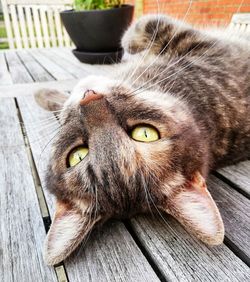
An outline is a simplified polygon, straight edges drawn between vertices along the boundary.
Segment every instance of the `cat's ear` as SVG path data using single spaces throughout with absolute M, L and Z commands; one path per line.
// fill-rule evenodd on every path
M 204 179 L 198 171 L 193 176 L 192 180 L 190 181 L 175 193 L 170 198 L 163 209 L 170 214 L 176 218 L 185 228 L 205 243 L 211 245 L 218 245 L 222 243 L 224 238 L 224 226 L 218 209 L 208 190 Z
M 63 105 L 68 98 L 69 96 L 64 93 L 58 91 L 53 89 L 41 89 L 34 94 L 35 99 L 38 105 L 46 110 L 51 111 L 57 111 L 62 109 Z
M 84 208 L 87 211 L 88 207 L 85 203 L 81 209 L 74 207 L 68 203 L 57 201 L 55 214 L 50 228 L 45 241 L 44 250 L 44 258 L 45 262 L 49 265 L 54 265 L 60 262 L 70 255 L 72 251 L 76 248 L 89 233 L 94 226 L 100 219 L 100 218 L 93 219 L 84 212 Z

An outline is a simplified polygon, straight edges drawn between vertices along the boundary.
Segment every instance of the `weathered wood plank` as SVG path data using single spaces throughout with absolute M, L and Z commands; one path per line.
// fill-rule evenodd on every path
M 28 71 L 34 80 L 37 82 L 49 81 L 54 80 L 54 77 L 48 72 L 35 60 L 34 59 L 27 50 L 21 50 L 16 52 L 18 55 L 21 61 Z
M 67 92 L 72 90 L 74 86 L 78 83 L 79 80 L 75 79 L 70 79 L 68 80 L 64 80 L 59 82 L 57 81 L 53 81 L 34 83 L 28 83 L 24 84 L 22 83 L 18 83 L 13 86 L 0 86 L 0 96 L 3 97 L 13 97 L 28 96 L 32 95 L 38 90 L 42 88 L 47 88 L 56 89 L 59 91 L 63 91 Z
M 12 80 L 9 72 L 7 66 L 5 58 L 5 55 L 2 51 L 0 54 L 0 85 L 10 85 L 12 84 Z
M 34 58 L 36 60 L 55 78 L 57 80 L 73 79 L 74 77 L 69 72 L 58 65 L 42 54 L 40 50 L 38 49 L 36 50 L 29 51 L 30 53 Z
M 12 76 L 14 82 L 22 83 L 26 81 L 33 81 L 34 78 L 30 75 L 30 71 L 32 71 L 27 69 L 16 53 L 12 52 L 8 58 L 7 57 L 8 62 L 12 63 L 10 67 L 10 72 Z M 36 187 L 36 194 L 37 198 L 39 201 L 40 211 L 40 215 L 44 217 L 43 219 L 47 221 L 48 224 L 48 222 L 49 216 L 46 202 L 44 198 L 43 193 L 41 189 L 40 179 L 37 176 L 35 167 L 33 167 L 33 175 Z M 25 60 L 27 64 L 33 67 L 33 72 L 36 67 L 37 66 L 32 63 L 32 61 L 27 62 L 27 60 Z M 35 77 L 40 72 L 35 70 L 34 75 Z M 62 273 L 64 272 L 64 269 L 62 265 L 60 268 Z M 30 160 L 33 161 L 33 157 L 34 156 L 30 155 L 29 156 Z M 18 76 L 18 71 L 22 71 L 22 75 Z M 40 68 L 37 69 L 41 71 L 44 72 L 46 71 Z M 42 257 L 42 247 L 39 250 Z M 57 266 L 55 269 L 57 274 L 58 269 Z M 13 90 L 15 86 L 17 87 L 19 86 L 17 85 L 13 86 Z M 13 65 L 13 57 L 15 62 Z M 30 153 L 30 149 L 28 149 L 29 154 L 31 154 Z M 47 278 L 46 280 L 42 279 L 47 282 Z M 44 237 L 43 240 L 44 242 Z
M 131 220 L 131 224 L 141 243 L 147 251 L 152 260 L 156 263 L 163 276 L 168 281 L 199 281 L 203 282 L 210 281 L 248 281 L 250 278 L 250 270 L 237 256 L 224 245 L 216 247 L 208 247 L 189 235 L 176 220 L 169 216 L 164 216 L 164 221 L 158 216 L 151 217 L 147 216 L 139 216 Z
M 117 221 L 111 221 L 101 228 L 92 234 L 86 244 L 76 251 L 70 258 L 65 261 L 68 271 L 68 276 L 70 281 L 78 282 L 85 281 L 135 281 L 150 281 L 154 282 L 159 280 L 135 243 L 122 223 Z
M 242 162 L 236 165 L 234 165 L 218 170 L 218 173 L 222 175 L 238 186 L 239 188 L 240 189 L 250 196 L 250 161 L 244 161 L 246 162 Z
M 67 69 L 68 72 L 72 74 L 73 77 L 79 78 L 83 78 L 89 75 L 89 71 L 87 71 L 73 64 L 70 61 L 66 60 L 58 54 L 58 49 L 54 49 L 54 48 L 52 49 L 47 49 L 41 50 L 41 53 L 52 61 L 57 64 L 61 67 L 65 69 Z
M 32 152 L 36 165 L 37 170 L 39 174 L 42 186 L 44 188 L 45 184 L 44 180 L 48 162 L 49 158 L 49 152 L 51 144 L 48 143 L 58 131 L 59 124 L 55 116 L 50 112 L 44 110 L 39 107 L 36 103 L 33 97 L 29 96 L 23 97 L 18 97 L 18 103 L 24 121 L 26 133 L 27 133 Z M 46 189 L 43 189 L 48 207 L 50 214 L 53 215 L 54 211 L 54 200 L 52 196 Z
M 231 187 L 220 180 L 214 176 L 211 176 L 208 182 L 210 189 L 211 193 L 217 204 L 220 209 L 225 226 L 226 236 L 239 250 L 239 256 L 243 257 L 248 263 L 250 266 L 250 203 L 250 199 L 248 199 Z
M 93 65 L 82 63 L 73 55 L 70 49 L 64 48 L 59 48 L 58 51 L 58 55 L 62 57 L 65 60 L 69 62 L 73 65 L 85 71 L 90 74 L 97 75 L 105 75 L 113 70 L 116 67 L 113 65 Z
M 0 156 L 1 154 L 0 163 L 0 185 L 1 189 L 0 198 L 0 264 L 1 281 L 5 282 L 26 281 L 57 281 L 54 270 L 44 265 L 41 252 L 43 243 L 45 236 L 45 231 L 40 212 L 34 185 L 22 135 L 19 124 L 15 104 L 13 99 L 1 98 L 0 107 Z
M 15 83 L 28 83 L 33 82 L 33 80 L 31 76 L 28 72 L 27 70 L 20 60 L 15 51 L 14 51 L 11 50 L 6 52 L 6 58 L 8 63 L 9 69 L 10 75 L 11 73 L 12 81 Z

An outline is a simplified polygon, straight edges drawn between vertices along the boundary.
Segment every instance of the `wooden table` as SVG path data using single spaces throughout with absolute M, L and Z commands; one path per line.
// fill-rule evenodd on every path
M 111 221 L 101 229 L 94 232 L 87 241 L 63 263 L 53 268 L 45 265 L 42 256 L 42 245 L 53 214 L 53 200 L 44 187 L 44 175 L 49 149 L 47 145 L 58 125 L 54 115 L 39 108 L 31 96 L 35 89 L 42 87 L 52 87 L 69 91 L 78 79 L 92 73 L 108 71 L 110 67 L 90 66 L 79 63 L 67 49 L 5 51 L 0 53 L 0 168 L 0 281 L 12 281 L 24 282 L 53 281 L 203 281 L 250 281 L 250 161 L 215 172 L 209 178 L 209 188 L 218 205 L 225 223 L 226 235 L 224 244 L 218 247 L 208 247 L 189 235 L 174 219 L 167 215 L 139 216 L 129 221 Z M 47 118 L 54 123 L 49 124 L 45 121 Z

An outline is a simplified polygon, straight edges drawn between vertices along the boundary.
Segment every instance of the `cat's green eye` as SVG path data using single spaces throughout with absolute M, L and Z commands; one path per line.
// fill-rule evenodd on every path
M 131 135 L 132 138 L 137 141 L 146 142 L 151 142 L 156 141 L 159 139 L 160 139 L 158 131 L 153 127 L 148 125 L 139 125 L 141 126 L 137 126 L 132 130 Z
M 83 146 L 79 146 L 71 151 L 68 157 L 68 163 L 69 167 L 72 167 L 76 165 L 82 161 L 87 155 L 89 150 L 88 148 Z

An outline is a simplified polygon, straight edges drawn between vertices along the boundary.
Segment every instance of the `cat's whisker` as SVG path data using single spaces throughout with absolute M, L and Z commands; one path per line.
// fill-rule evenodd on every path
M 18 143 L 20 144 L 8 145 L 10 144 L 6 145 L 0 145 L 0 148 L 6 148 L 4 147 L 12 148 L 24 146 L 28 146 L 33 144 L 40 143 L 42 141 L 43 141 L 55 131 L 47 132 L 46 131 L 46 135 L 43 136 L 35 139 L 30 139 L 29 133 L 28 135 L 25 129 L 25 126 L 23 131 L 23 136 L 25 139 L 26 137 L 29 142 L 29 144 L 26 144 L 26 142 Z M 61 127 L 60 125 L 57 129 Z
M 38 167 L 40 167 L 40 163 L 42 155 L 48 146 L 59 133 L 59 132 L 58 130 L 62 127 L 60 126 L 58 127 L 54 130 L 51 132 L 51 134 L 55 132 L 56 131 L 57 131 L 55 135 L 48 141 L 42 150 L 39 156 L 38 161 Z
M 181 23 L 180 24 L 177 29 L 174 33 L 172 37 L 160 52 L 156 57 L 144 70 L 132 83 L 132 87 L 133 85 L 147 70 L 158 60 L 161 55 L 166 49 L 172 41 L 176 35 L 177 35 L 179 31 L 182 26 L 183 24 L 184 26 L 184 22 L 190 10 L 193 2 L 193 0 L 190 0 L 189 3 L 189 5 L 187 10 L 182 20 L 183 22 Z
M 62 125 L 57 124 L 59 123 L 57 122 L 53 123 L 49 123 L 51 124 L 44 125 L 40 127 L 35 128 L 31 127 L 22 126 L 23 132 L 24 132 L 24 136 L 28 137 L 30 134 L 35 135 L 44 134 L 44 131 L 45 133 L 46 131 L 45 136 L 47 135 L 47 131 L 53 130 L 53 129 L 58 127 L 58 126 L 59 125 L 59 128 Z M 32 131 L 32 133 L 30 132 L 29 134 L 29 131 Z
M 20 122 L 20 126 L 25 129 L 25 128 L 30 130 L 34 129 L 35 130 L 41 130 L 49 126 L 55 125 L 59 123 L 58 122 L 55 118 L 54 122 L 53 120 L 46 122 L 45 122 L 41 124 L 29 124 L 23 123 L 21 124 Z
M 141 171 L 141 174 L 142 184 L 145 192 L 145 196 L 148 207 L 151 214 L 153 214 L 150 203 L 149 199 L 150 201 L 150 198 L 152 202 L 152 200 L 149 194 L 150 194 L 150 193 L 147 188 L 147 185 L 145 180 L 143 171 Z
M 30 123 L 23 122 L 19 122 L 19 124 L 26 126 L 35 125 L 39 125 L 45 123 L 49 121 L 53 121 L 56 120 L 56 116 L 52 115 L 54 116 L 47 117 L 49 118 L 42 119 L 35 121 L 34 121 Z
M 92 231 L 92 229 L 90 229 L 87 235 L 83 240 L 81 244 L 77 250 L 76 251 L 76 256 L 77 258 L 85 247 L 88 241 Z M 87 224 L 86 225 L 86 230 L 88 230 L 90 225 L 91 225 L 92 221 L 91 222 L 91 217 L 90 217 Z
M 154 32 L 151 37 L 149 42 L 143 55 L 139 61 L 137 65 L 130 76 L 124 81 L 122 82 L 125 83 L 131 79 L 141 65 L 144 60 L 150 51 L 155 41 L 157 33 L 159 28 L 160 18 L 159 14 L 160 10 L 159 0 L 157 0 L 157 26 Z
M 139 75 L 133 82 L 132 85 L 144 74 L 151 65 L 153 65 L 162 53 L 168 46 L 175 36 L 176 35 L 175 33 L 167 44 L 152 62 L 145 68 L 144 72 Z M 173 64 L 169 65 L 168 66 L 164 71 L 164 72 L 166 71 L 171 67 L 177 64 L 191 53 L 196 48 L 202 43 L 202 41 L 198 44 L 191 50 L 186 54 L 183 56 Z M 153 80 L 157 78 L 158 74 L 155 75 L 155 76 L 148 81 L 148 83 Z M 208 39 L 209 38 L 209 34 L 206 34 L 206 36 L 204 36 L 203 40 L 204 42 L 204 38 Z M 238 10 L 239 10 L 243 3 L 243 0 L 238 8 Z M 144 85 L 142 85 L 138 88 L 141 89 L 142 89 Z M 185 18 L 184 16 L 183 20 L 183 22 Z M 178 30 L 178 28 L 176 32 L 177 34 Z M 227 35 L 230 36 L 230 33 Z M 216 43 L 216 42 L 217 41 L 213 42 Z M 136 88 L 135 92 L 137 90 Z M 189 7 L 190 9 L 190 6 Z M 183 23 L 184 25 L 184 22 Z M 179 27 L 180 29 L 180 26 Z
M 174 76 L 175 76 L 180 73 L 184 70 L 196 63 L 199 62 L 200 59 L 204 58 L 204 55 L 210 51 L 211 51 L 212 47 L 214 47 L 215 46 L 217 42 L 216 41 L 211 45 L 212 46 L 208 49 L 200 56 L 195 60 L 185 65 L 183 65 L 185 66 L 174 73 L 162 79 L 157 81 L 157 82 L 152 84 L 145 88 L 142 88 L 145 86 L 143 85 L 133 91 L 132 93 L 139 94 L 148 89 L 152 87 L 156 86 L 162 82 L 163 82 L 168 79 Z M 156 78 L 156 76 L 155 76 L 146 83 L 148 83 Z M 138 92 L 136 91 L 141 90 L 143 91 Z M 167 69 L 162 72 L 164 72 L 168 69 L 167 67 Z M 183 59 L 181 56 L 180 62 L 182 58 Z
M 183 56 L 182 56 L 176 61 L 172 64 L 168 65 L 166 69 L 162 72 L 160 73 L 162 74 L 164 73 L 172 67 L 178 64 L 199 46 L 202 42 L 198 43 L 193 49 L 188 52 Z M 132 93 L 136 93 L 135 92 L 142 89 L 145 90 L 156 85 L 161 81 L 157 81 L 157 84 L 149 85 L 149 87 L 147 88 L 143 88 L 144 86 L 148 84 L 152 81 L 156 79 L 158 77 L 159 73 L 157 74 L 149 80 L 145 81 L 147 82 L 143 84 L 139 87 L 132 91 Z M 196 61 L 192 61 L 188 66 L 190 66 L 195 63 L 199 61 L 197 60 L 203 58 L 204 52 Z M 211 50 L 212 46 L 213 48 L 215 43 L 211 45 L 211 46 L 205 53 L 206 53 Z M 163 79 L 162 81 L 167 80 L 169 77 L 174 76 L 177 72 L 170 76 Z M 183 70 L 187 68 L 184 68 L 180 70 Z M 179 71 L 178 74 L 180 71 L 179 69 Z

